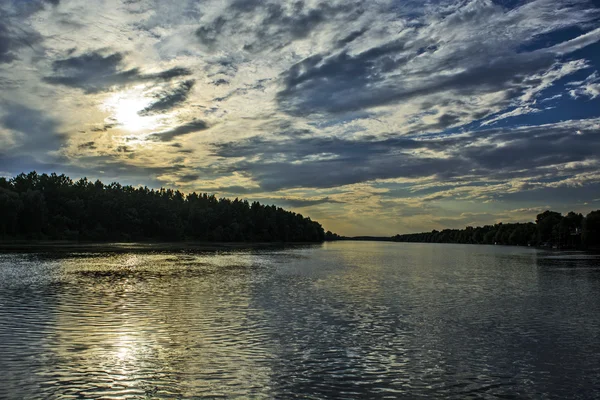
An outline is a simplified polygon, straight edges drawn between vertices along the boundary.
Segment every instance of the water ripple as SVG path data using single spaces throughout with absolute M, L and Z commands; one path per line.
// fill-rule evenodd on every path
M 600 279 L 598 257 L 579 253 L 556 254 L 521 248 L 383 243 L 338 243 L 292 249 L 210 253 L 160 252 L 56 254 L 0 254 L 0 398 L 136 398 L 140 399 L 163 398 L 408 398 L 503 399 L 514 398 L 570 398 L 589 399 L 600 398 Z

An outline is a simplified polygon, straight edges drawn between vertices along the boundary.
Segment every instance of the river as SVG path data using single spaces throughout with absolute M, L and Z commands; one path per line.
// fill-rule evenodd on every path
M 368 242 L 337 242 L 320 245 L 273 249 L 214 252 L 163 251 L 0 253 L 0 399 L 69 398 L 313 398 L 471 398 L 600 399 L 600 258 L 592 254 L 555 252 L 519 247 Z

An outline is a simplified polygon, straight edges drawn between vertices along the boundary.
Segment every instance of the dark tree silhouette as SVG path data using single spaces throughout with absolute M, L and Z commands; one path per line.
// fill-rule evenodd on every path
M 542 246 L 560 248 L 600 248 L 600 210 L 592 212 L 585 217 L 581 214 L 570 212 L 565 216 L 549 210 L 537 215 L 535 223 L 516 223 L 488 225 L 481 227 L 467 227 L 463 229 L 449 229 L 437 231 L 392 236 L 393 241 L 406 242 L 460 243 L 471 244 L 490 244 Z
M 333 241 L 340 240 L 343 238 L 335 233 L 330 232 L 332 231 L 327 231 L 325 234 L 325 240 L 328 241 Z
M 75 182 L 65 175 L 49 174 L 38 174 L 34 171 L 27 174 L 21 174 L 9 180 L 0 177 L 0 239 L 39 239 L 117 241 L 146 240 L 178 241 L 185 240 L 211 241 L 288 242 L 319 242 L 324 240 L 325 234 L 321 225 L 307 217 L 273 206 L 266 206 L 256 202 L 250 204 L 244 200 L 217 199 L 214 195 L 192 193 L 187 195 L 170 189 L 155 190 L 144 187 L 123 186 L 116 182 L 106 185 L 99 181 L 92 182 L 84 178 Z
M 600 210 L 595 210 L 597 211 L 593 211 L 587 215 L 583 222 L 583 238 L 584 242 L 587 246 L 596 248 L 600 248 Z

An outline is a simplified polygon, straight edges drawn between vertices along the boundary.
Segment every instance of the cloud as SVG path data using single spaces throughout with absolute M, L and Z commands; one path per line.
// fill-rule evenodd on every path
M 170 90 L 163 91 L 155 95 L 158 99 L 158 100 L 152 103 L 139 112 L 140 115 L 149 115 L 166 111 L 171 109 L 185 102 L 187 99 L 194 85 L 195 81 L 193 80 L 187 80 L 180 83 L 174 88 Z
M 209 127 L 208 123 L 202 120 L 195 120 L 183 124 L 171 129 L 163 131 L 150 134 L 148 137 L 149 140 L 167 142 L 172 140 L 180 136 L 202 131 L 208 129 Z
M 199 179 L 201 175 L 197 174 L 186 174 L 179 177 L 178 178 L 179 181 L 182 182 L 192 182 Z
M 19 24 L 11 23 L 0 19 L 0 64 L 5 64 L 10 63 L 18 58 L 18 54 L 21 48 L 32 48 L 40 42 L 42 41 L 42 37 L 36 32 L 32 31 L 27 27 L 24 27 Z
M 600 40 L 600 28 L 596 29 L 571 40 L 555 45 L 547 50 L 556 53 L 560 55 L 567 54 L 580 49 L 584 47 L 588 46 Z
M 21 104 L 9 102 L 0 103 L 0 109 L 4 112 L 0 119 L 0 125 L 6 129 L 13 132 L 16 136 L 16 142 L 21 151 L 38 153 L 44 151 L 49 151 L 58 150 L 64 141 L 64 135 L 59 133 L 59 122 L 42 111 L 25 106 Z
M 527 54 L 506 56 L 501 59 L 494 59 L 479 65 L 464 65 L 467 69 L 455 73 L 423 76 L 420 71 L 412 76 L 395 76 L 395 80 L 389 80 L 386 75 L 389 69 L 397 70 L 400 65 L 390 66 L 386 55 L 390 52 L 403 49 L 403 43 L 390 43 L 378 48 L 374 48 L 355 56 L 344 53 L 326 58 L 319 56 L 312 56 L 293 66 L 284 76 L 285 88 L 278 95 L 279 102 L 286 111 L 296 115 L 346 112 L 393 104 L 419 97 L 450 92 L 457 96 L 467 96 L 513 90 L 515 94 L 521 93 L 521 82 L 517 77 L 537 73 L 548 69 L 554 62 L 554 58 L 546 54 Z M 446 68 L 452 70 L 450 64 Z
M 120 153 L 132 153 L 133 151 L 129 146 L 121 145 L 116 147 L 116 151 Z
M 282 74 L 283 89 L 279 91 L 277 99 L 282 110 L 296 116 L 314 116 L 349 112 L 412 102 L 419 102 L 432 97 L 437 101 L 454 98 L 481 102 L 486 95 L 498 94 L 495 98 L 496 106 L 506 106 L 543 82 L 528 81 L 527 77 L 542 74 L 556 64 L 557 56 L 575 51 L 598 40 L 598 36 L 594 31 L 567 42 L 563 46 L 521 51 L 519 46 L 531 38 L 531 28 L 544 18 L 549 26 L 560 24 L 559 14 L 574 21 L 593 18 L 591 13 L 577 7 L 570 9 L 564 8 L 557 12 L 554 5 L 541 1 L 535 2 L 538 9 L 537 17 L 531 7 L 523 5 L 509 14 L 491 2 L 473 1 L 455 9 L 450 15 L 433 13 L 428 24 L 403 29 L 398 37 L 360 51 L 344 49 L 343 51 L 313 54 L 297 63 Z M 515 26 L 509 37 L 504 29 L 511 20 L 531 19 L 531 25 Z M 484 35 L 490 39 L 482 42 L 478 35 Z
M 592 75 L 588 76 L 585 80 L 573 82 L 569 83 L 569 86 L 576 88 L 570 90 L 569 93 L 573 98 L 577 98 L 581 96 L 588 97 L 591 99 L 595 99 L 596 97 L 600 96 L 600 77 L 596 71 Z
M 303 0 L 285 3 L 268 1 L 245 0 L 231 2 L 223 15 L 218 16 L 200 26 L 194 33 L 201 44 L 211 51 L 217 51 L 226 38 L 236 35 L 244 35 L 244 43 L 242 49 L 251 53 L 267 51 L 284 47 L 295 41 L 307 38 L 322 25 L 337 20 L 353 21 L 364 12 L 362 5 L 358 1 L 334 2 L 319 2 L 311 8 Z
M 113 128 L 119 124 L 111 123 L 109 124 L 102 124 L 104 125 L 94 127 L 89 130 L 92 132 L 105 132 Z
M 354 41 L 358 38 L 362 36 L 367 32 L 367 28 L 362 28 L 360 29 L 352 32 L 346 36 L 341 39 L 337 41 L 337 47 L 343 47 Z
M 6 1 L 0 2 L 0 11 L 2 11 L 2 17 L 7 19 L 14 18 L 29 18 L 34 14 L 53 6 L 57 6 L 60 4 L 60 0 L 29 0 L 25 1 Z
M 255 158 L 248 158 L 235 162 L 231 168 L 236 171 L 247 173 L 254 177 L 264 190 L 275 190 L 304 187 L 327 188 L 380 179 L 399 177 L 416 177 L 434 175 L 440 171 L 455 170 L 462 162 L 458 160 L 449 160 L 429 158 L 418 158 L 392 152 L 388 142 L 339 142 L 340 147 L 332 148 L 330 154 L 324 153 L 328 147 L 328 141 L 312 140 L 287 141 L 275 144 L 258 141 L 246 144 L 238 154 L 235 143 L 228 147 L 222 147 L 215 152 L 218 156 L 238 156 L 245 154 L 255 153 Z M 417 146 L 411 142 L 408 146 Z
M 506 118 L 519 116 L 527 114 L 541 112 L 542 110 L 528 106 L 521 106 L 509 111 L 505 112 L 491 118 L 481 123 L 482 126 L 492 125 L 497 122 Z
M 122 86 L 138 82 L 161 80 L 169 80 L 177 77 L 189 75 L 192 71 L 178 66 L 165 71 L 147 74 L 143 73 L 137 68 L 123 69 L 124 56 L 120 52 L 104 55 L 99 52 L 90 52 L 79 56 L 75 56 L 64 59 L 57 60 L 52 63 L 53 76 L 44 77 L 45 81 L 49 83 L 82 89 L 89 93 L 105 91 L 117 86 Z
M 335 203 L 339 204 L 344 203 L 336 200 L 329 197 L 317 198 L 288 198 L 285 197 L 281 198 L 274 198 L 264 199 L 265 202 L 272 202 L 285 207 L 301 208 L 306 207 L 319 205 L 329 203 Z
M 440 116 L 436 125 L 436 128 L 441 129 L 443 129 L 456 124 L 460 121 L 460 117 L 456 115 L 450 114 L 444 114 Z
M 97 148 L 94 141 L 88 141 L 90 142 L 81 143 L 83 144 L 78 145 L 78 149 L 83 150 L 88 149 L 93 150 L 97 149 Z
M 502 215 L 487 213 L 470 213 L 462 213 L 458 216 L 446 217 L 437 217 L 433 218 L 433 221 L 444 226 L 451 226 L 455 228 L 462 228 L 466 226 L 471 226 L 492 225 L 498 222 L 506 222 L 507 215 Z
M 265 190 L 275 190 L 299 187 L 327 188 L 374 180 L 399 178 L 412 179 L 432 177 L 441 181 L 461 179 L 466 183 L 479 179 L 498 180 L 524 179 L 542 176 L 560 176 L 565 173 L 557 167 L 570 163 L 599 159 L 600 141 L 596 124 L 590 123 L 582 127 L 578 121 L 542 126 L 484 130 L 458 136 L 425 139 L 404 137 L 381 140 L 352 140 L 325 138 L 305 138 L 268 141 L 255 137 L 242 142 L 215 144 L 214 152 L 217 156 L 231 159 L 230 168 L 236 171 L 248 173 L 256 179 Z M 594 163 L 580 166 L 582 171 L 596 168 Z M 576 130 L 583 132 L 577 135 Z

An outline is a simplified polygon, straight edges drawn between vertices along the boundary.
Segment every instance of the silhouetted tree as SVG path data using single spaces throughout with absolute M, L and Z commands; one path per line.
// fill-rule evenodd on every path
M 600 210 L 596 210 L 589 213 L 585 218 L 583 222 L 583 241 L 586 247 L 600 249 Z
M 548 210 L 536 216 L 536 223 L 511 223 L 507 224 L 501 223 L 474 228 L 469 226 L 462 230 L 447 229 L 440 232 L 436 230 L 422 233 L 399 235 L 392 237 L 393 241 L 408 242 L 457 243 L 519 245 L 542 245 L 560 248 L 579 248 L 583 247 L 596 248 L 600 247 L 600 211 L 593 211 L 585 217 L 581 214 L 570 212 L 564 217 L 559 213 Z
M 216 241 L 276 241 L 317 242 L 325 240 L 325 232 L 320 224 L 298 214 L 273 206 L 264 206 L 257 202 L 250 204 L 244 200 L 217 199 L 214 195 L 192 193 L 187 195 L 177 191 L 163 188 L 155 190 L 144 187 L 123 186 L 118 183 L 104 184 L 100 181 L 91 182 L 85 178 L 73 182 L 68 176 L 51 173 L 38 175 L 35 171 L 27 174 L 20 174 L 11 179 L 0 178 L 0 238 L 93 240 L 104 241 L 154 240 L 177 241 L 186 239 Z
M 536 219 L 536 223 L 538 230 L 539 237 L 538 238 L 539 242 L 544 243 L 558 242 L 560 234 L 558 230 L 558 226 L 561 221 L 563 217 L 560 213 L 547 210 L 542 213 L 537 215 Z

